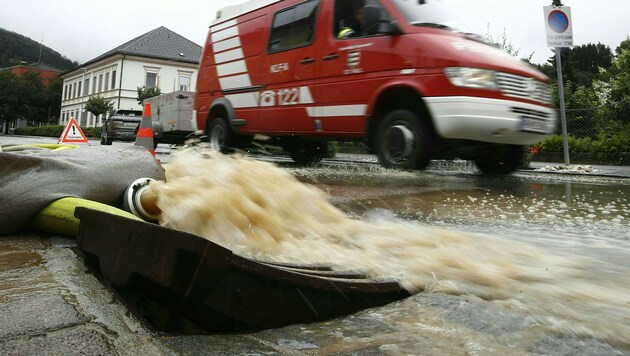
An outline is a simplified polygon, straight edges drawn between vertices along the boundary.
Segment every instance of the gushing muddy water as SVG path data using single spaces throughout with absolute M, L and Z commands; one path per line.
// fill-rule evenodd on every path
M 381 209 L 361 219 L 351 217 L 330 203 L 326 194 L 315 187 L 299 182 L 292 174 L 271 164 L 242 157 L 226 156 L 207 151 L 181 150 L 166 168 L 166 182 L 152 182 L 150 187 L 158 196 L 158 205 L 162 212 L 160 224 L 206 238 L 244 256 L 266 261 L 330 265 L 337 270 L 358 270 L 377 278 L 394 278 L 410 292 L 439 293 L 474 296 L 497 304 L 506 309 L 522 311 L 532 322 L 552 332 L 579 337 L 592 338 L 626 349 L 630 348 L 630 285 L 626 276 L 630 269 L 612 262 L 627 263 L 628 252 L 603 254 L 611 260 L 602 260 L 572 248 L 553 247 L 509 236 L 515 232 L 491 234 L 439 227 L 417 221 L 403 220 Z

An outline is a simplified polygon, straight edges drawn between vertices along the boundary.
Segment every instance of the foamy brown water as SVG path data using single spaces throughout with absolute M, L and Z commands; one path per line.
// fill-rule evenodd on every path
M 508 307 L 526 309 L 536 322 L 558 332 L 597 337 L 616 344 L 628 345 L 627 337 L 630 333 L 630 287 L 601 280 L 581 278 L 586 269 L 597 265 L 581 256 L 552 254 L 533 245 L 514 241 L 504 237 L 450 230 L 384 216 L 363 220 L 353 219 L 329 203 L 326 194 L 314 187 L 301 183 L 289 173 L 271 164 L 242 157 L 220 155 L 211 151 L 182 150 L 174 154 L 174 161 L 166 166 L 166 182 L 151 183 L 150 188 L 158 195 L 158 205 L 162 212 L 160 224 L 206 238 L 244 256 L 266 261 L 312 264 L 327 264 L 338 270 L 358 270 L 378 278 L 394 278 L 410 292 L 425 291 L 475 295 L 485 299 L 499 301 Z

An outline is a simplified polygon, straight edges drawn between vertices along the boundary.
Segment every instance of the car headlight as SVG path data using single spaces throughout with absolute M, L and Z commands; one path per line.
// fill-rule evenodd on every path
M 482 89 L 498 90 L 498 85 L 495 76 L 494 71 L 482 69 L 462 67 L 452 67 L 444 69 L 447 77 L 453 85 L 462 87 Z

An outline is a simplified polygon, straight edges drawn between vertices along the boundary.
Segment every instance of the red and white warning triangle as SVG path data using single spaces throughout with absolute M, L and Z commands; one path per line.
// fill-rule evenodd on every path
M 58 143 L 62 143 L 66 142 L 70 143 L 74 143 L 89 142 L 74 117 L 71 118 L 67 125 L 62 133 Z

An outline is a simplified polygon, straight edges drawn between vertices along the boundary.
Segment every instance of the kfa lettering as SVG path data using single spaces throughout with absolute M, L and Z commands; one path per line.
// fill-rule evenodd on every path
M 289 70 L 289 64 L 287 63 L 278 63 L 280 64 L 275 64 L 271 65 L 270 70 L 271 73 L 278 73 Z

